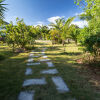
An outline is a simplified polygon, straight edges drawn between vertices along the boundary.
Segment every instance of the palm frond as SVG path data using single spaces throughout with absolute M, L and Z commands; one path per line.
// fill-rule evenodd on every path
M 4 12 L 5 12 L 7 8 L 3 6 L 7 5 L 8 4 L 4 4 L 2 3 L 6 0 L 0 0 L 0 19 L 3 19 L 4 17 Z

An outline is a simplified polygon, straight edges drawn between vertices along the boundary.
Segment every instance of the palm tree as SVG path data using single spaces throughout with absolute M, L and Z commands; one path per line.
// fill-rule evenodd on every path
M 64 18 L 60 18 L 56 20 L 55 19 L 55 23 L 50 23 L 49 27 L 50 25 L 52 28 L 60 31 L 63 26 L 65 23 L 65 19 Z
M 65 23 L 65 19 L 64 18 L 59 18 L 59 19 L 55 20 L 55 23 L 50 23 L 50 25 L 48 25 L 52 27 L 52 30 L 54 30 L 54 33 L 53 34 L 56 36 L 56 40 L 54 40 L 55 41 L 55 43 L 61 43 L 63 41 L 61 40 L 62 29 Z M 56 33 L 55 35 L 54 33 Z M 55 32 L 55 31 L 57 31 Z
M 80 32 L 80 28 L 76 25 L 72 24 L 70 27 L 70 35 L 71 39 L 75 41 L 76 45 L 77 45 L 78 35 L 79 37 Z
M 7 8 L 3 6 L 7 5 L 2 3 L 6 0 L 0 0 L 0 19 L 1 21 L 4 17 L 4 13 L 6 9 Z
M 65 45 L 65 41 L 68 37 L 69 39 L 69 30 L 71 23 L 75 18 L 76 17 L 69 17 L 71 18 L 67 18 L 69 19 L 67 20 L 62 28 L 62 34 L 61 35 L 63 47 Z

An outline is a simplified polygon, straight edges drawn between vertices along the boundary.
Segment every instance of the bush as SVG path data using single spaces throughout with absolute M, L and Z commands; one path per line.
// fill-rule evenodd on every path
M 6 58 L 2 55 L 0 55 L 0 61 L 5 59 Z
M 28 50 L 34 50 L 36 48 L 33 46 L 25 46 L 25 49 Z

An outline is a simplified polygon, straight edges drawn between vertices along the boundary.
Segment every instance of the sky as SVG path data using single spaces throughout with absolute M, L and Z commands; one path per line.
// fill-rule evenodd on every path
M 70 17 L 76 16 L 77 15 L 83 12 L 81 8 L 75 4 L 74 5 L 74 0 L 7 0 L 3 3 L 9 4 L 5 7 L 7 7 L 7 11 L 5 13 L 5 21 L 9 22 L 12 21 L 13 21 L 15 25 L 15 21 L 16 17 L 23 18 L 25 23 L 28 25 L 47 25 L 51 22 L 55 22 L 56 19 L 63 17 L 66 19 Z M 82 27 L 88 23 L 86 21 L 82 21 L 78 19 L 80 18 L 76 18 L 72 23 L 78 25 L 80 26 L 78 27 Z

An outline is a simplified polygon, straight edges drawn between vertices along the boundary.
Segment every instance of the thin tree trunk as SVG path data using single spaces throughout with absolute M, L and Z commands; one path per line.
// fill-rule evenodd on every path
M 75 40 L 75 44 L 77 45 L 77 40 Z
M 13 53 L 15 50 L 15 44 L 13 42 Z
M 68 45 L 70 43 L 70 39 L 68 39 Z
M 64 47 L 65 43 L 65 42 L 66 41 L 62 40 L 62 44 Z
M 64 54 L 66 50 L 65 51 L 66 47 L 65 49 L 66 45 L 65 47 L 65 42 L 66 41 L 62 40 L 62 44 L 64 48 Z

